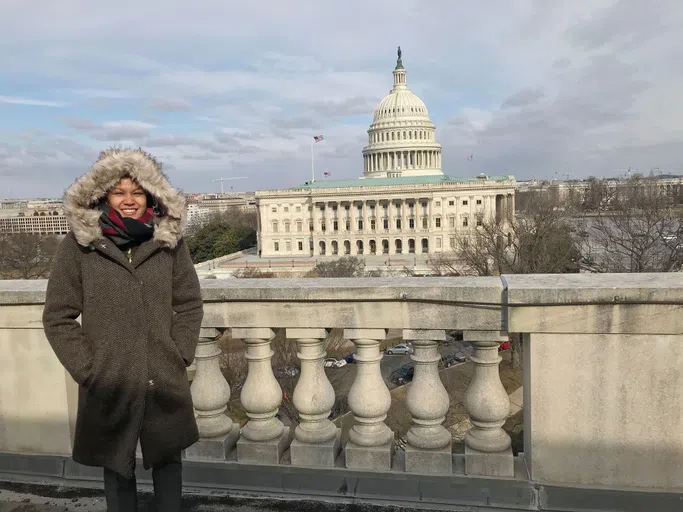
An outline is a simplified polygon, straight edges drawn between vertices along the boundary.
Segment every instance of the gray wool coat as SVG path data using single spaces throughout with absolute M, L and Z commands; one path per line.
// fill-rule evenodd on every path
M 43 320 L 46 336 L 58 358 L 79 386 L 78 409 L 73 454 L 74 460 L 85 465 L 106 467 L 128 478 L 134 473 L 137 440 L 141 443 L 144 467 L 149 468 L 161 463 L 197 441 L 198 436 L 186 368 L 193 360 L 203 314 L 203 307 L 198 278 L 182 235 L 185 213 L 184 199 L 168 182 L 154 158 L 138 150 L 110 150 L 102 153 L 90 172 L 74 183 L 65 194 L 65 209 L 72 231 L 61 243 L 49 278 Z M 153 239 L 140 245 L 133 254 L 132 261 L 101 233 L 98 220 L 100 213 L 92 207 L 126 173 L 156 198 L 164 214 L 155 227 Z

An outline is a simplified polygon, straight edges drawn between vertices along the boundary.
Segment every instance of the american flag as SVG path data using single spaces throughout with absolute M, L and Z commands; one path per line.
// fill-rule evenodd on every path
M 473 154 L 469 154 L 471 155 L 468 155 L 467 159 L 468 161 L 472 161 L 473 159 Z
M 314 142 L 319 142 L 323 140 L 323 135 L 319 135 L 312 137 L 314 138 Z
M 331 173 L 326 171 L 325 173 L 324 171 L 324 176 L 327 177 L 331 176 Z

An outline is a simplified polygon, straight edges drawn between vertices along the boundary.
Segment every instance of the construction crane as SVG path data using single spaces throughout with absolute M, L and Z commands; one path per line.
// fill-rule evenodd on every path
M 222 177 L 221 178 L 212 180 L 214 182 L 220 182 L 221 184 L 221 194 L 224 194 L 224 181 L 239 179 L 246 179 L 246 177 L 230 177 L 226 178 Z

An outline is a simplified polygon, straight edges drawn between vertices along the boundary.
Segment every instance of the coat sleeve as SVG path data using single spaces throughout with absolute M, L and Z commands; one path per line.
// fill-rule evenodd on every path
M 174 313 L 171 335 L 188 367 L 194 359 L 203 316 L 203 303 L 199 281 L 187 246 L 182 239 L 175 250 L 173 269 L 172 296 L 172 306 Z
M 86 340 L 81 326 L 76 319 L 82 314 L 83 294 L 81 276 L 81 252 L 74 237 L 70 233 L 60 244 L 55 257 L 48 282 L 43 317 L 43 323 L 45 334 L 58 359 L 76 382 L 81 385 L 85 384 L 91 373 L 93 359 L 91 348 Z

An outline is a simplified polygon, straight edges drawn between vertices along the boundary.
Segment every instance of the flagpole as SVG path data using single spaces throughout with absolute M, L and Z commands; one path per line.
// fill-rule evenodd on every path
M 313 149 L 315 142 L 315 141 L 311 143 L 311 163 L 312 177 L 312 181 L 310 182 L 314 183 L 315 179 L 314 168 L 314 153 Z

